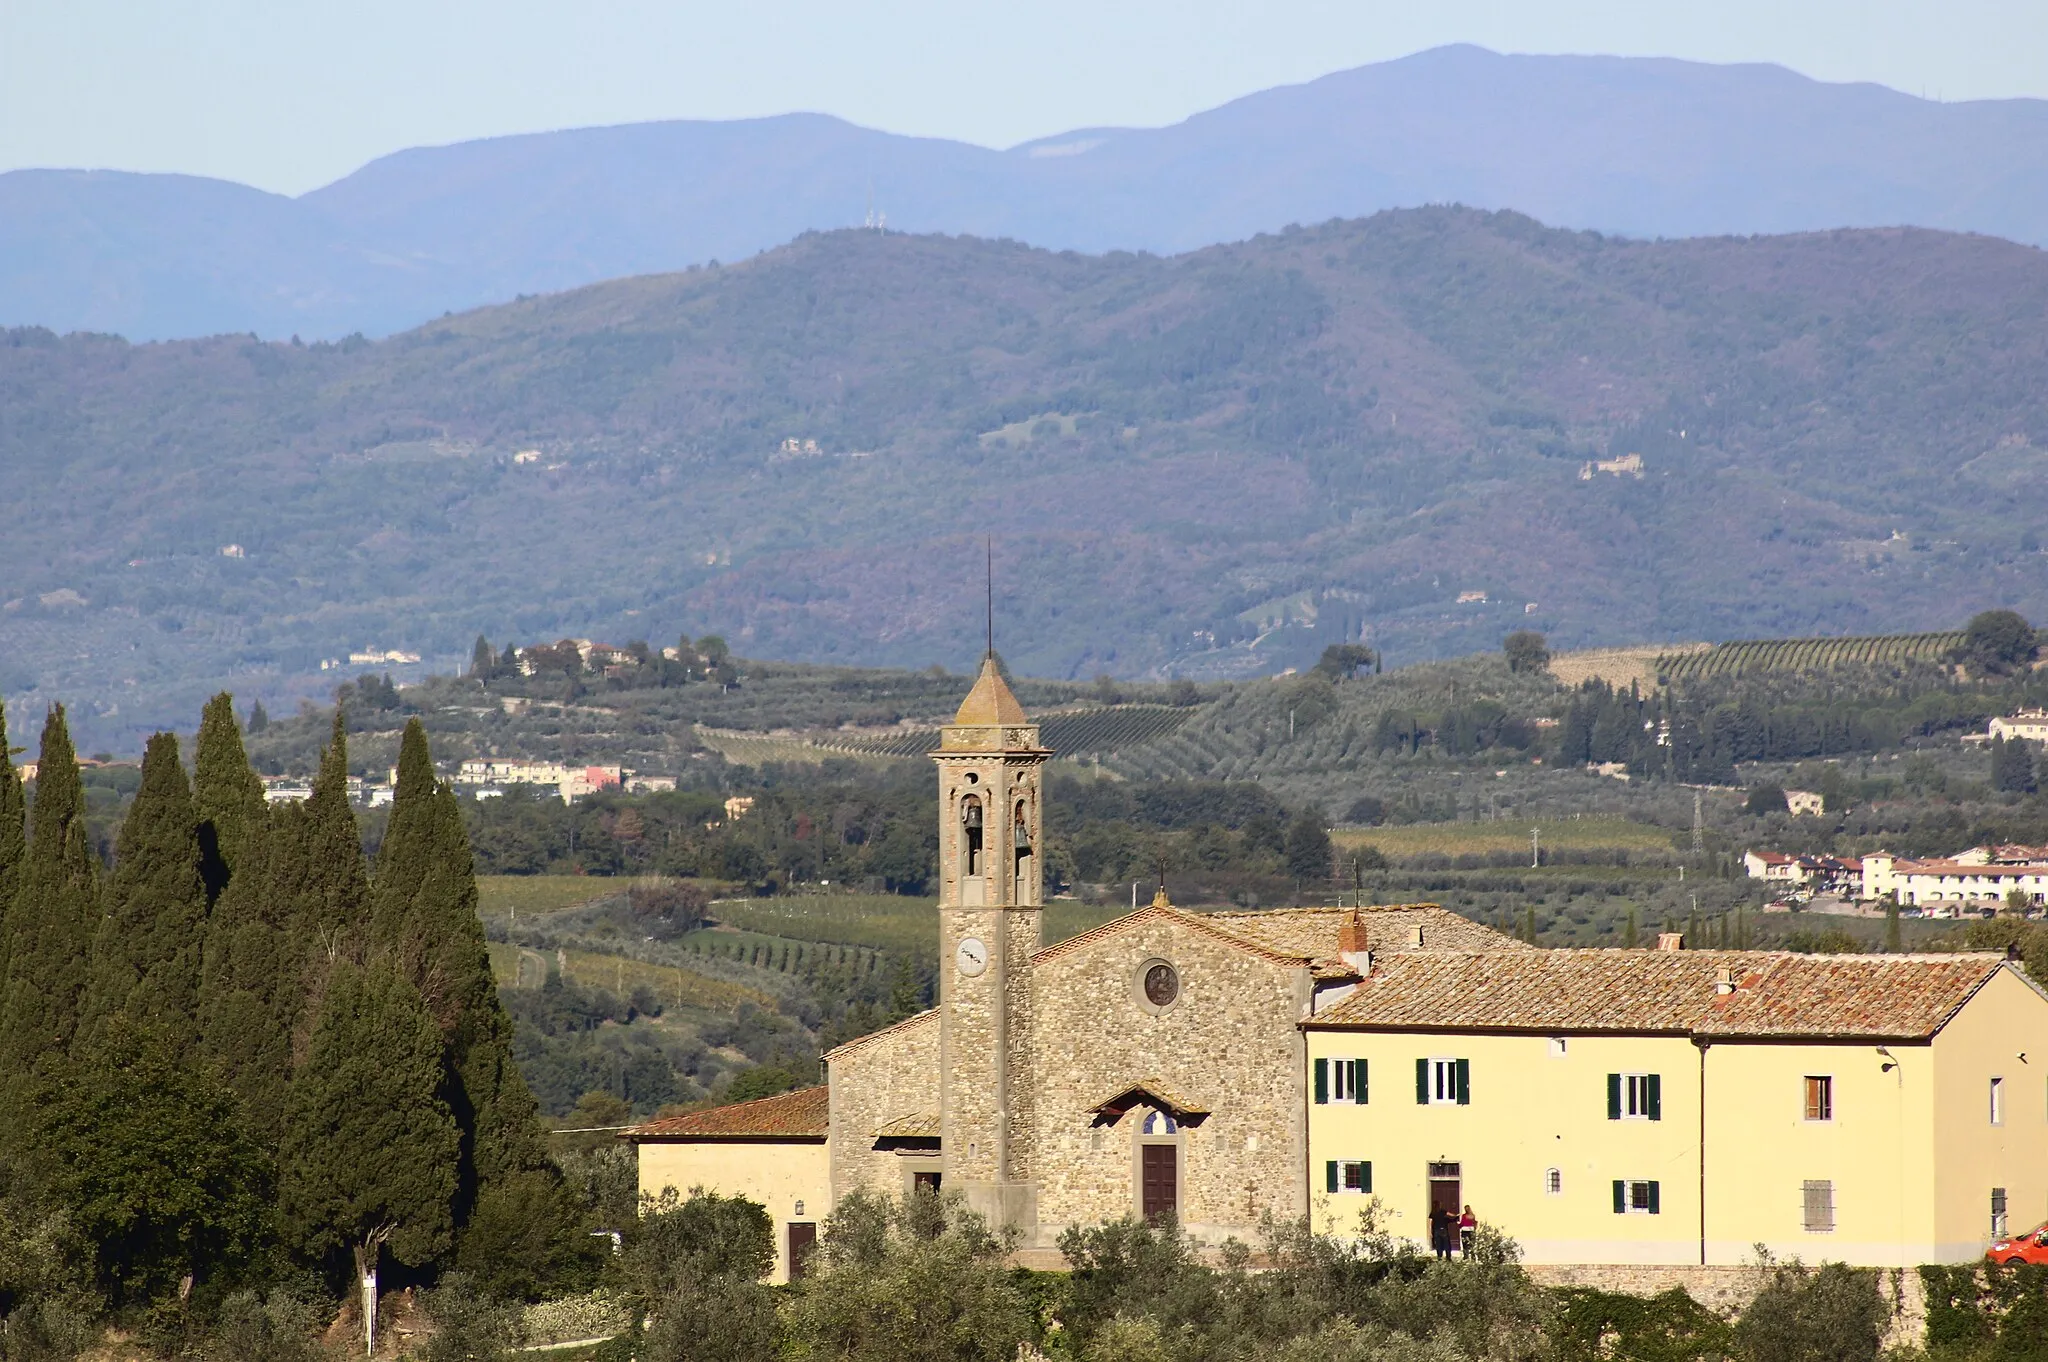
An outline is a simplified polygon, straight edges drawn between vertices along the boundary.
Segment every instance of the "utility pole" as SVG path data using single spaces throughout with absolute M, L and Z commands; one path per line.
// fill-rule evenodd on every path
M 1703 833 L 1702 792 L 1695 790 L 1693 798 L 1693 820 L 1691 849 L 1693 857 L 1697 859 L 1703 857 Z
M 1532 827 L 1531 831 L 1532 847 L 1532 855 L 1531 868 L 1538 868 L 1540 864 L 1540 832 L 1538 828 Z

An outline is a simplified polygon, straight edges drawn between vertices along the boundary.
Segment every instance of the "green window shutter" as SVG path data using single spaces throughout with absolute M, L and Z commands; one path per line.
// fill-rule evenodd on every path
M 1653 1121 L 1661 1120 L 1661 1074 L 1649 1074 L 1647 1078 L 1647 1090 L 1648 1118 Z
M 1470 1102 L 1469 1061 L 1461 1058 L 1455 1061 L 1456 1099 L 1458 1104 L 1467 1106 Z
M 1368 1061 L 1362 1058 L 1353 1060 L 1352 1089 L 1354 1101 L 1358 1104 L 1366 1104 L 1368 1100 Z
M 1340 1174 L 1338 1161 L 1331 1160 L 1326 1162 L 1326 1189 L 1328 1193 L 1335 1194 L 1339 1189 Z
M 1372 1164 L 1369 1160 L 1362 1164 L 1362 1191 L 1368 1194 L 1372 1192 Z
M 1653 1214 L 1660 1214 L 1660 1183 L 1652 1180 L 1648 1185 L 1648 1213 Z
M 1613 1210 L 1615 1214 L 1625 1214 L 1627 1206 L 1627 1195 L 1625 1183 L 1621 1180 L 1615 1180 L 1612 1184 Z
M 1426 1104 L 1430 1101 L 1429 1088 L 1429 1060 L 1425 1058 L 1416 1060 L 1416 1099 L 1419 1104 Z
M 1622 1076 L 1618 1073 L 1609 1073 L 1607 1077 L 1607 1118 L 1612 1121 L 1621 1119 L 1622 1111 Z
M 1314 1103 L 1323 1104 L 1328 1103 L 1329 1061 L 1324 1058 L 1319 1058 L 1314 1061 Z

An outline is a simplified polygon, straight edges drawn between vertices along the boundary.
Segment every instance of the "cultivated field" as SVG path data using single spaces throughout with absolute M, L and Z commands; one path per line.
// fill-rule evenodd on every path
M 479 893 L 479 914 L 485 921 L 506 916 L 515 909 L 521 917 L 556 911 L 598 899 L 624 893 L 631 881 L 623 879 L 562 875 L 484 875 L 477 877 Z
M 1669 851 L 1673 846 L 1669 829 L 1618 819 L 1587 818 L 1548 822 L 1505 819 L 1473 823 L 1441 823 L 1334 829 L 1331 838 L 1344 848 L 1372 845 L 1388 856 L 1397 858 L 1434 853 L 1453 855 L 1530 851 L 1532 826 L 1538 830 L 1544 851 Z
M 1703 651 L 1667 655 L 1658 659 L 1658 670 L 1672 681 L 1725 677 L 1764 671 L 1810 671 L 1842 666 L 1898 664 L 1908 662 L 1939 662 L 1965 639 L 1961 630 L 1907 635 L 1741 641 L 1718 644 Z

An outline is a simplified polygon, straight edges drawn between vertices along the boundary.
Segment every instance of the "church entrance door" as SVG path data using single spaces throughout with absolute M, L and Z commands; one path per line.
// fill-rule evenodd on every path
M 1169 1144 L 1147 1144 L 1141 1146 L 1141 1194 L 1142 1214 L 1147 1221 L 1156 1221 L 1166 1216 L 1177 1214 L 1177 1146 Z

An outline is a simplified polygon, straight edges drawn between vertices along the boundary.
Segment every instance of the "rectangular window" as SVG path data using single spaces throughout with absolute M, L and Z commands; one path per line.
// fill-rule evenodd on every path
M 1831 1180 L 1808 1180 L 1803 1183 L 1803 1227 L 1808 1232 L 1832 1232 L 1835 1226 L 1834 1188 Z
M 1367 1100 L 1367 1061 L 1363 1059 L 1340 1059 L 1332 1061 L 1333 1099 L 1341 1103 L 1365 1104 Z
M 2008 1232 L 2007 1221 L 2007 1200 L 2006 1189 L 2002 1187 L 1993 1187 L 1990 1196 L 1991 1221 L 1990 1234 L 1993 1239 L 2006 1237 Z
M 1616 1074 L 1607 1075 L 1607 1114 L 1609 1120 L 1661 1120 L 1661 1076 L 1656 1074 Z
M 1469 1061 L 1464 1059 L 1432 1058 L 1417 1060 L 1417 1102 L 1423 1104 L 1449 1104 L 1466 1105 L 1470 1103 Z
M 1809 1075 L 1804 1078 L 1804 1119 L 1808 1121 L 1832 1121 L 1833 1114 L 1832 1076 Z
M 1372 1166 L 1370 1161 L 1354 1160 L 1331 1160 L 1326 1163 L 1326 1191 L 1331 1194 L 1369 1194 L 1372 1190 Z
M 2003 1124 L 2003 1077 L 1992 1077 L 1990 1081 L 1989 1096 L 1989 1113 L 1990 1123 L 1995 1126 Z
M 1660 1214 L 1660 1184 L 1654 1180 L 1633 1180 L 1626 1179 L 1613 1181 L 1613 1209 L 1615 1214 Z

